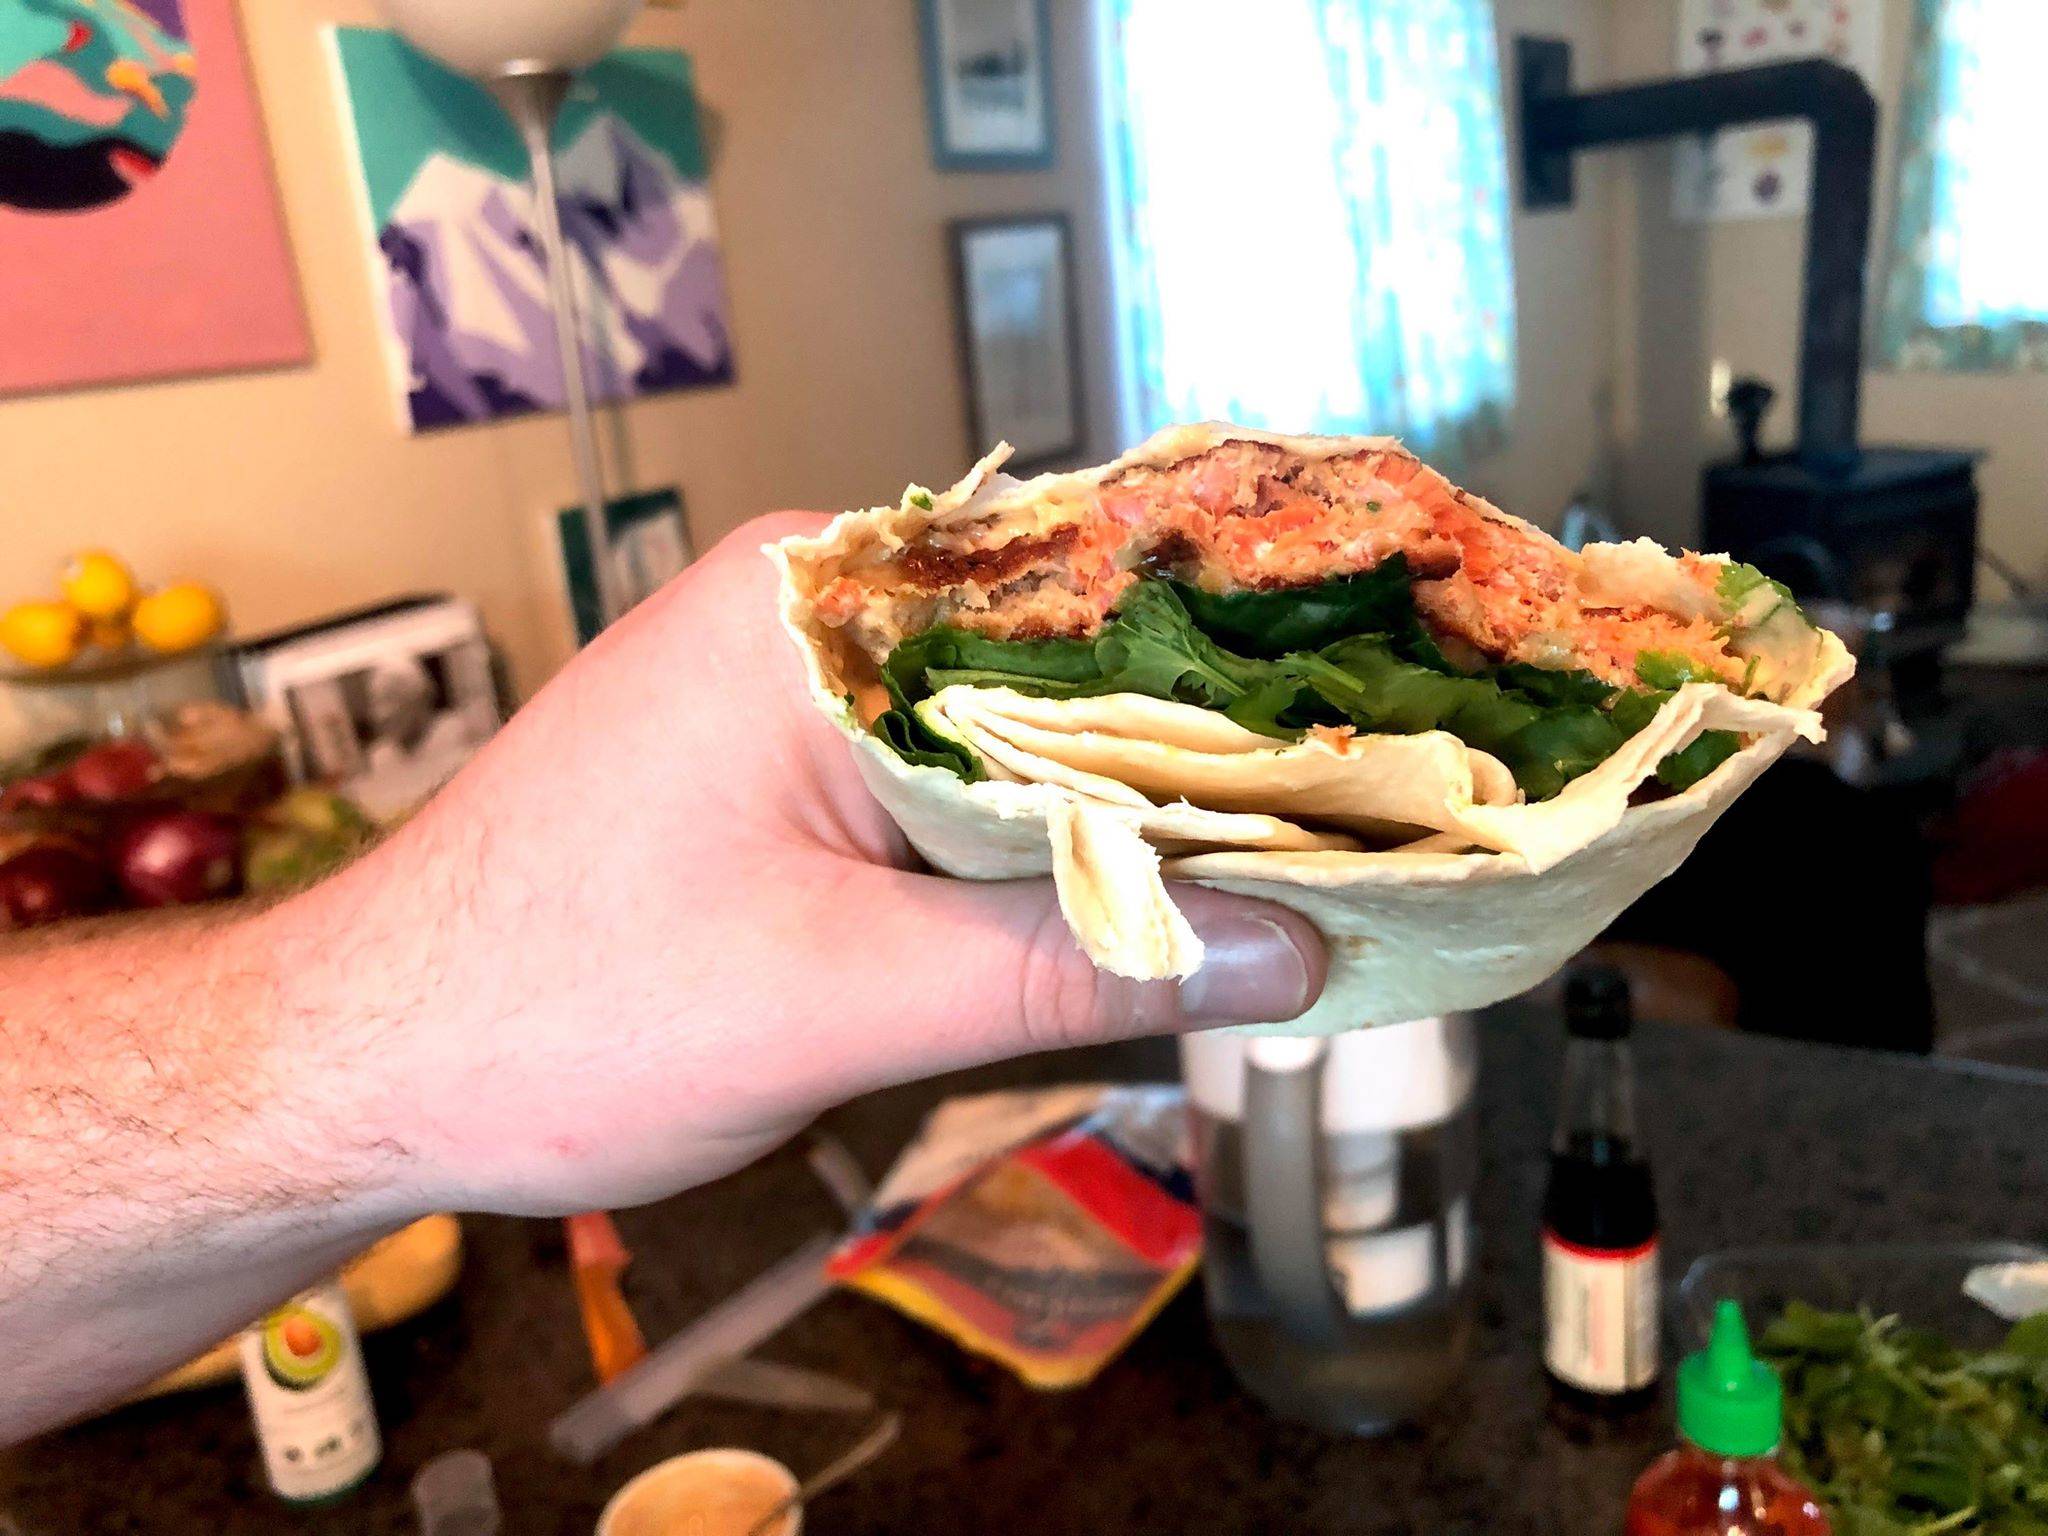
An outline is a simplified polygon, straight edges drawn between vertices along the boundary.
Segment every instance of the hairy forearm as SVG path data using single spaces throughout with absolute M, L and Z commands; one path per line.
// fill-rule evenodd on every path
M 182 1361 L 427 1205 L 405 1146 L 385 1120 L 391 1088 L 377 1070 L 383 987 L 365 983 L 378 967 L 350 935 L 326 934 L 318 891 L 276 908 L 237 907 L 81 926 L 0 943 L 0 1375 L 0 1444 L 77 1414 Z M 355 964 L 350 986 L 333 985 L 345 948 Z

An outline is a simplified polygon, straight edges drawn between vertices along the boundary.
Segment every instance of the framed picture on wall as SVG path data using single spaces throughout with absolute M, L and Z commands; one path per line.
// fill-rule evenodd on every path
M 1051 165 L 1054 153 L 1049 78 L 1049 0 L 922 0 L 922 40 L 934 163 L 946 170 L 1043 169 Z
M 0 0 L 0 395 L 299 365 L 311 359 L 311 340 L 240 20 L 235 0 L 127 0 L 111 3 Z
M 1082 419 L 1071 241 L 1065 214 L 1047 214 L 955 220 L 949 226 L 972 455 L 979 455 L 1000 439 L 1015 449 L 1010 469 L 1026 468 L 1077 453 L 1081 447 Z
M 603 612 L 584 507 L 563 508 L 556 515 L 557 540 L 577 645 L 588 645 L 603 628 L 682 571 L 695 556 L 680 491 L 670 487 L 609 500 L 606 522 L 617 595 L 625 606 L 618 612 Z
M 389 390 L 402 425 L 411 432 L 492 421 L 564 406 L 564 384 L 536 235 L 528 156 L 512 123 L 483 87 L 426 59 L 389 30 L 344 26 L 327 32 L 347 144 L 353 152 L 362 255 L 370 263 Z M 612 402 L 733 382 L 735 366 L 725 280 L 691 60 L 676 49 L 623 47 L 580 72 L 556 125 L 560 210 L 576 286 L 584 296 L 583 373 L 596 400 Z

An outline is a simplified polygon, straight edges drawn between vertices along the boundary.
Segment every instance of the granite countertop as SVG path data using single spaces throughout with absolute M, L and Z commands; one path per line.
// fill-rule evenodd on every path
M 1552 1405 L 1540 1369 L 1536 1218 L 1559 1053 L 1556 1019 L 1524 1008 L 1490 1018 L 1484 1040 L 1479 1342 L 1463 1382 L 1425 1427 L 1371 1442 L 1334 1438 L 1272 1420 L 1236 1389 L 1206 1332 L 1198 1286 L 1191 1286 L 1094 1385 L 1043 1395 L 872 1301 L 838 1294 L 797 1321 L 763 1352 L 868 1385 L 904 1415 L 903 1439 L 879 1464 L 817 1502 L 808 1527 L 819 1532 L 1210 1530 L 1537 1532 L 1616 1530 L 1630 1481 L 1670 1440 L 1667 1402 L 1615 1423 L 1573 1419 Z M 335 1507 L 295 1511 L 265 1492 L 237 1386 L 129 1408 L 0 1457 L 0 1509 L 25 1536 L 67 1533 L 412 1532 L 408 1480 L 435 1453 L 470 1445 L 492 1457 L 509 1532 L 588 1532 L 608 1494 L 641 1468 L 686 1448 L 751 1445 L 806 1473 L 839 1452 L 862 1423 L 691 1400 L 587 1470 L 557 1462 L 544 1448 L 544 1424 L 591 1382 L 557 1223 L 473 1217 L 458 1290 L 418 1319 L 365 1341 L 387 1452 L 370 1482 Z M 2048 1088 L 2014 1074 L 1745 1037 L 1650 1027 L 1639 1037 L 1640 1098 L 1657 1168 L 1671 1284 L 1700 1251 L 1742 1241 L 2046 1238 Z M 636 1260 L 627 1288 L 650 1339 L 663 1338 L 837 1216 L 799 1156 L 787 1149 L 718 1184 L 619 1218 Z M 1047 1057 L 876 1094 L 835 1111 L 825 1123 L 878 1175 L 930 1106 L 949 1093 L 1022 1083 L 1173 1076 L 1172 1048 L 1156 1043 Z

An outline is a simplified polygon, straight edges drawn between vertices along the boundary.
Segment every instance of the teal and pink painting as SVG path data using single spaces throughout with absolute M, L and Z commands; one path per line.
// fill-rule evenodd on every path
M 386 29 L 340 27 L 331 36 L 365 219 L 365 234 L 397 414 L 412 431 L 559 408 L 564 394 L 524 148 L 511 123 L 485 90 L 425 59 Z M 627 48 L 609 55 L 579 77 L 554 132 L 561 219 L 581 306 L 585 376 L 595 398 L 613 400 L 729 382 L 734 371 L 725 282 L 689 58 L 671 49 Z
M 35 210 L 78 210 L 96 207 L 120 197 L 159 169 L 184 130 L 198 72 L 177 0 L 149 0 L 104 4 L 88 0 L 14 0 L 0 15 L 0 204 Z
M 0 0 L 0 300 L 0 392 L 58 388 L 292 363 L 307 358 L 309 343 L 258 105 L 231 0 Z

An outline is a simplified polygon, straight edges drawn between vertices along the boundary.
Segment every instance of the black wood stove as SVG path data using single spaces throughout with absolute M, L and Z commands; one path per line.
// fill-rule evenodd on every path
M 1806 598 L 1830 599 L 1864 610 L 1891 658 L 1930 651 L 1958 636 L 1974 590 L 1977 508 L 1973 453 L 1935 448 L 1861 446 L 1858 441 L 1862 328 L 1876 129 L 1876 103 L 1856 73 L 1830 60 L 1803 60 L 1581 93 L 1571 91 L 1569 45 L 1558 40 L 1518 38 L 1524 207 L 1565 207 L 1573 197 L 1572 155 L 1578 150 L 1692 134 L 1763 121 L 1801 119 L 1814 125 L 1814 172 L 1806 242 L 1796 448 L 1767 456 L 1756 449 L 1757 426 L 1771 391 L 1753 384 L 1730 395 L 1741 424 L 1742 452 L 1704 469 L 1702 547 L 1753 562 Z

